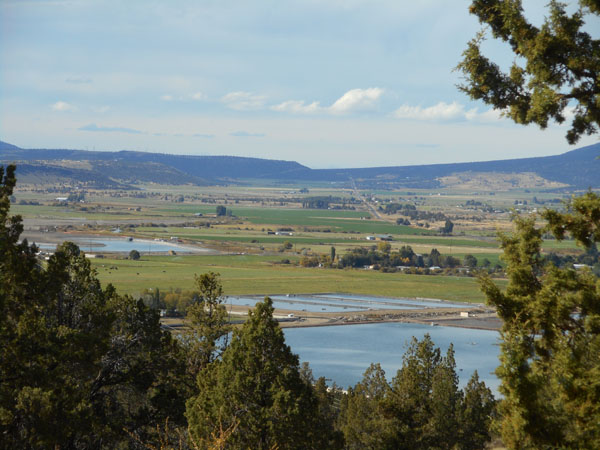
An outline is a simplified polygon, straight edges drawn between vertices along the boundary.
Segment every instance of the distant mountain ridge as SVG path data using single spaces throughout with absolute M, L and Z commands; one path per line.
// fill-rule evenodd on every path
M 396 187 L 429 188 L 441 186 L 439 178 L 459 173 L 533 173 L 544 179 L 579 189 L 600 188 L 600 143 L 553 156 L 479 162 L 349 169 L 312 169 L 293 161 L 288 161 L 232 156 L 201 156 L 125 151 L 110 152 L 57 149 L 25 149 L 0 141 L 0 161 L 27 163 L 30 175 L 36 166 L 41 171 L 51 169 L 55 172 L 61 167 L 66 170 L 65 161 L 87 162 L 89 167 L 85 168 L 68 167 L 74 177 L 81 179 L 89 176 L 100 183 L 112 181 L 116 183 L 133 184 L 137 182 L 151 182 L 167 184 L 187 184 L 206 185 L 252 179 L 291 181 L 348 182 L 352 180 L 364 187 Z

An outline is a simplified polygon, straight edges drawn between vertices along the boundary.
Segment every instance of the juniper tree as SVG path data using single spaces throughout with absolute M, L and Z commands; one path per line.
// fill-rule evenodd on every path
M 15 185 L 14 166 L 7 166 L 6 171 L 0 166 L 0 436 L 0 448 L 115 448 L 128 445 L 131 434 L 149 440 L 156 425 L 170 416 L 174 424 L 183 424 L 183 400 L 178 386 L 183 370 L 176 343 L 167 332 L 161 331 L 158 315 L 144 306 L 143 302 L 119 296 L 111 286 L 102 289 L 88 260 L 74 243 L 63 243 L 44 265 L 36 257 L 37 249 L 25 240 L 19 243 L 19 237 L 23 229 L 20 216 L 10 217 L 8 199 Z
M 579 0 L 577 9 L 570 14 L 566 4 L 553 0 L 548 5 L 548 13 L 540 26 L 533 25 L 527 18 L 520 0 L 474 0 L 469 9 L 485 28 L 469 43 L 457 68 L 465 75 L 465 83 L 458 87 L 474 99 L 481 100 L 504 113 L 514 121 L 521 124 L 536 124 L 545 129 L 551 119 L 561 124 L 572 114 L 571 125 L 566 137 L 570 144 L 576 143 L 583 134 L 591 135 L 597 133 L 600 122 L 600 40 L 589 34 L 585 27 L 587 18 L 594 24 L 600 14 L 600 3 L 596 0 Z M 482 44 L 488 34 L 487 29 L 493 38 L 505 42 L 517 57 L 506 72 L 482 53 Z
M 324 432 L 319 415 L 319 405 L 311 386 L 304 381 L 300 375 L 298 358 L 285 343 L 284 335 L 278 324 L 272 317 L 273 311 L 272 301 L 268 298 L 257 304 L 242 327 L 234 330 L 232 339 L 221 358 L 213 361 L 198 374 L 198 394 L 187 402 L 187 413 L 190 433 L 193 439 L 201 441 L 222 427 L 226 429 L 236 423 L 235 430 L 228 438 L 228 448 L 239 449 L 315 449 L 326 448 L 331 430 Z

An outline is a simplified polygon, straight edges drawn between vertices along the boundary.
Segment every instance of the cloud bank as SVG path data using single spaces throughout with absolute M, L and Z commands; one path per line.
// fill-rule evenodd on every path
M 231 92 L 222 97 L 221 100 L 228 108 L 240 111 L 250 111 L 263 109 L 266 101 L 266 97 L 249 92 L 239 91 Z
M 444 121 L 468 121 L 486 123 L 493 123 L 502 120 L 502 111 L 492 109 L 484 112 L 479 112 L 477 108 L 467 110 L 464 105 L 454 102 L 450 103 L 440 102 L 435 105 L 429 107 L 413 106 L 405 104 L 394 111 L 393 117 L 400 119 L 437 122 Z
M 245 131 L 236 131 L 231 133 L 230 132 L 230 136 L 237 137 L 263 137 L 266 135 L 262 133 L 253 133 Z
M 80 131 L 103 132 L 113 132 L 133 134 L 147 134 L 142 131 L 129 128 L 119 127 L 108 127 L 98 126 L 94 123 L 92 123 L 81 127 L 77 129 Z

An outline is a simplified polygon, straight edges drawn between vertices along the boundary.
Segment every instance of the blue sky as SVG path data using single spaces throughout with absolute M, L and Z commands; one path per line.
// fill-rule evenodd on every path
M 72 148 L 106 150 L 124 149 L 185 154 L 250 156 L 291 160 L 316 168 L 422 164 L 550 155 L 573 149 L 565 141 L 566 126 L 551 125 L 547 130 L 514 125 L 482 103 L 472 102 L 454 86 L 461 80 L 453 71 L 467 43 L 481 27 L 468 12 L 469 1 L 425 0 L 410 2 L 399 0 L 177 0 L 167 1 L 145 0 L 0 0 L 0 139 L 25 148 Z M 489 41 L 485 50 L 503 64 L 511 63 L 512 55 L 500 45 Z M 529 1 L 532 20 L 541 20 L 544 14 L 539 2 Z M 597 142 L 596 137 L 582 139 L 577 147 Z

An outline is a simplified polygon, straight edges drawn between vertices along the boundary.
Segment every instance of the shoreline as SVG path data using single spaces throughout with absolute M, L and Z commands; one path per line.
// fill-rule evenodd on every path
M 432 308 L 406 311 L 390 310 L 369 311 L 368 315 L 357 312 L 341 314 L 337 312 L 329 312 L 304 314 L 298 315 L 298 311 L 281 309 L 275 309 L 273 316 L 281 328 L 302 328 L 390 323 L 410 323 L 431 326 L 440 326 L 495 331 L 499 331 L 502 323 L 492 308 L 486 307 L 472 311 L 471 317 L 461 317 L 457 308 Z M 182 329 L 185 325 L 185 318 L 162 318 L 161 322 L 165 326 L 172 329 Z M 242 317 L 247 316 L 248 312 L 252 308 L 248 306 L 236 306 L 232 305 L 227 312 L 233 316 Z M 288 317 L 292 313 L 295 317 Z

